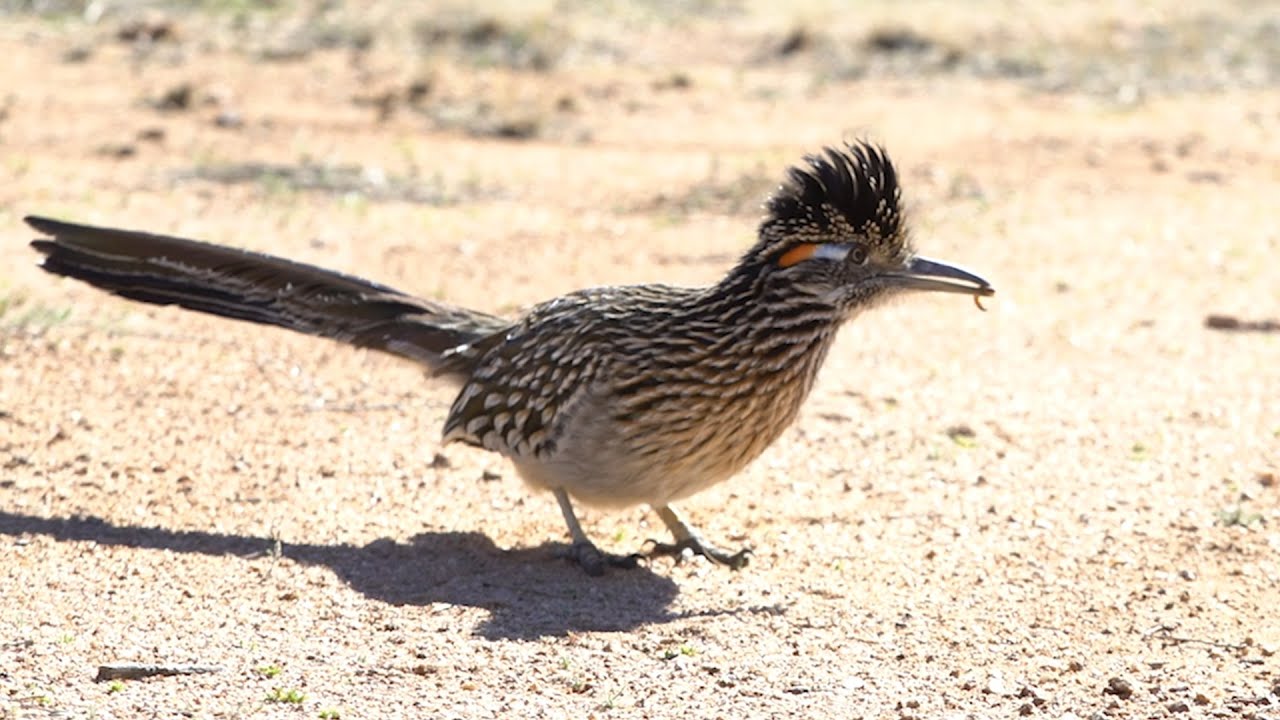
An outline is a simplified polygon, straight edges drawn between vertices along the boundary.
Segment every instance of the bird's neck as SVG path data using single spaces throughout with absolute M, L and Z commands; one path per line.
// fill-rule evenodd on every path
M 830 300 L 771 273 L 752 259 L 744 259 L 718 283 L 708 288 L 700 302 L 715 306 L 724 316 L 733 318 L 732 326 L 776 329 L 791 328 L 793 337 L 808 336 L 815 338 L 832 334 L 846 318 L 846 312 Z
M 797 383 L 806 394 L 845 315 L 841 309 L 830 301 L 768 275 L 744 261 L 720 282 L 708 288 L 700 302 L 712 310 L 703 316 L 722 318 L 721 328 L 726 346 L 737 346 L 732 354 L 749 358 L 755 372 L 773 376 L 776 381 L 790 384 Z

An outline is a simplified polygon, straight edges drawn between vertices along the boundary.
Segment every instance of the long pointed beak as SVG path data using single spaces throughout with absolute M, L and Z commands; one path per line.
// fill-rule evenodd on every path
M 893 286 L 905 289 L 956 293 L 977 296 L 991 296 L 996 292 L 988 281 L 959 267 L 917 256 L 911 260 L 903 271 L 884 275 Z

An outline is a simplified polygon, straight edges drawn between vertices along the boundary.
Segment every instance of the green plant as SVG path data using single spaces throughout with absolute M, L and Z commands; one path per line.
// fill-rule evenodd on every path
M 266 702 L 279 703 L 301 704 L 305 699 L 306 695 L 296 688 L 283 689 L 278 687 L 273 689 L 266 697 Z

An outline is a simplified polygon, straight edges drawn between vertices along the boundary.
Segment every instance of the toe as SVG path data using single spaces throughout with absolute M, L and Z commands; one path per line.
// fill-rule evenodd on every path
M 650 546 L 644 556 L 649 557 L 669 556 L 673 558 L 678 565 L 686 556 L 701 555 L 714 564 L 724 565 L 734 570 L 739 570 L 747 566 L 752 553 L 750 549 L 744 548 L 734 553 L 726 551 L 704 542 L 696 538 L 687 538 L 673 544 L 663 543 L 652 539 L 645 544 Z
M 578 565 L 587 574 L 594 577 L 603 576 L 608 568 L 633 569 L 640 567 L 640 561 L 646 557 L 638 553 L 627 555 L 618 555 L 604 552 L 590 542 L 572 544 L 562 555 L 566 559 Z
M 567 558 L 579 566 L 587 574 L 594 577 L 602 576 L 605 571 L 605 556 L 596 546 L 590 543 L 574 543 L 566 554 Z
M 739 551 L 731 555 L 725 555 L 720 561 L 733 570 L 740 570 L 746 567 L 750 563 L 750 559 L 753 554 L 750 549 L 744 548 Z
M 640 565 L 640 561 L 644 557 L 638 553 L 633 553 L 628 555 L 608 555 L 607 559 L 610 566 L 621 569 L 637 569 Z

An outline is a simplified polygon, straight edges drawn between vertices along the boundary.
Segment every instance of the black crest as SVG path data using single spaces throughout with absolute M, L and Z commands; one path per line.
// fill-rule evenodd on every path
M 874 242 L 893 242 L 901 230 L 900 191 L 894 167 L 883 149 L 860 140 L 840 150 L 829 147 L 819 154 L 805 156 L 803 164 L 789 168 L 787 180 L 767 202 L 766 227 L 772 225 L 785 232 L 819 233 L 839 236 L 851 233 L 865 236 Z

